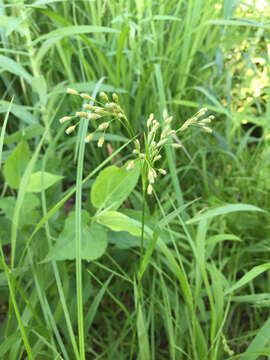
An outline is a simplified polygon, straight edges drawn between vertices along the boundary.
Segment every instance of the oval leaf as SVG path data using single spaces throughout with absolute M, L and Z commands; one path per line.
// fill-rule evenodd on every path
M 138 161 L 135 166 L 132 170 L 127 171 L 125 166 L 120 168 L 113 166 L 108 167 L 101 172 L 96 179 L 93 185 L 91 192 L 91 199 L 93 206 L 99 209 L 103 208 L 107 209 L 116 210 L 129 195 L 137 184 L 138 179 L 140 171 Z
M 16 189 L 18 189 L 20 185 L 20 182 L 30 158 L 30 151 L 27 142 L 23 141 L 16 147 L 8 158 L 5 164 L 4 169 L 4 173 L 5 179 L 10 187 Z
M 108 212 L 102 214 L 102 215 L 98 216 L 97 221 L 101 224 L 106 226 L 112 230 L 115 231 L 126 231 L 135 236 L 140 236 L 141 232 L 141 228 L 137 225 L 137 221 L 119 212 L 115 211 L 106 211 Z
M 106 229 L 102 226 L 98 224 L 88 225 L 90 220 L 90 216 L 86 211 L 82 211 L 82 258 L 88 261 L 92 261 L 101 257 L 106 250 L 107 244 L 107 236 Z M 52 259 L 58 261 L 67 260 L 71 260 L 75 259 L 76 255 L 75 242 L 75 212 L 71 212 L 65 222 L 65 225 L 63 230 L 56 241 L 54 246 L 44 261 L 46 262 Z
M 27 192 L 40 192 L 55 184 L 56 182 L 60 181 L 63 177 L 64 176 L 55 175 L 47 172 L 43 172 L 39 171 L 35 173 L 33 173 L 30 177 L 29 182 L 26 189 Z

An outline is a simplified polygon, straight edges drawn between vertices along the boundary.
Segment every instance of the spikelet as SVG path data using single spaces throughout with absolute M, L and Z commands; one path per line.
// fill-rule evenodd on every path
M 100 92 L 99 94 L 100 98 L 106 102 L 110 101 L 109 100 L 107 94 L 104 92 Z
M 109 125 L 109 122 L 103 122 L 105 123 L 101 123 L 98 128 L 98 129 L 102 131 L 107 129 Z
M 104 143 L 104 137 L 103 135 L 100 139 L 99 137 L 98 143 L 98 147 L 102 147 L 102 146 Z
M 126 168 L 127 172 L 128 171 L 132 169 L 133 169 L 135 164 L 134 165 L 134 160 L 131 161 L 130 160 Z
M 86 139 L 85 137 L 85 142 L 88 143 L 93 139 L 94 135 L 94 133 L 89 133 L 91 134 L 87 135 Z
M 150 195 L 152 194 L 153 188 L 151 184 L 149 184 L 147 188 L 147 194 Z
M 68 127 L 65 132 L 66 132 L 67 135 L 71 134 L 75 129 L 76 127 L 76 125 L 74 125 L 69 127 Z
M 93 101 L 94 103 L 95 99 L 89 95 L 85 93 L 81 93 L 80 96 L 80 98 L 81 96 L 84 100 Z
M 69 116 L 65 116 L 59 119 L 60 124 L 61 123 L 64 123 L 70 120 L 71 119 L 73 118 Z
M 76 90 L 71 88 L 67 88 L 67 93 L 70 94 L 75 95 L 79 95 L 78 91 L 76 91 Z

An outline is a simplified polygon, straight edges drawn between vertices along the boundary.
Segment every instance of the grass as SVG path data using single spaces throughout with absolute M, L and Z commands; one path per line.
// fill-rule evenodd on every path
M 269 215 L 269 96 L 269 10 L 256 2 L 176 1 L 52 1 L 0 1 L 0 87 L 1 91 L 0 112 L 2 116 L 0 135 L 0 239 L 1 243 L 0 280 L 0 359 L 155 359 L 192 360 L 269 359 Z M 131 177 L 112 169 L 106 180 L 112 191 L 98 184 L 98 175 L 112 164 L 122 166 L 132 159 L 133 144 L 129 132 L 141 140 L 150 112 L 160 120 L 165 107 L 174 117 L 173 127 L 177 128 L 205 105 L 216 118 L 212 125 L 213 133 L 207 134 L 198 128 L 189 129 L 179 139 L 183 151 L 175 151 L 166 145 L 159 164 L 168 174 L 154 183 L 153 195 L 143 198 L 141 178 L 131 189 Z M 64 130 L 72 123 L 60 125 L 57 119 L 80 110 L 83 100 L 66 94 L 66 87 L 95 96 L 101 91 L 118 94 L 120 104 L 129 119 L 128 130 L 115 120 L 105 133 L 105 142 L 102 148 L 95 146 L 102 132 L 97 132 L 92 142 L 85 144 L 84 139 L 90 128 L 87 120 L 81 123 L 69 137 Z M 29 148 L 29 154 L 13 152 L 19 144 Z M 105 210 L 97 207 L 99 197 L 111 207 Z M 143 228 L 144 242 L 139 240 Z M 50 175 L 62 175 L 61 180 Z

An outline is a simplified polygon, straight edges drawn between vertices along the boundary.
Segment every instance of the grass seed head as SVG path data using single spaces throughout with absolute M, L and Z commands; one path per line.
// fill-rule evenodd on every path
M 113 98 L 114 102 L 118 103 L 119 100 L 117 94 L 115 93 L 112 94 L 112 100 Z
M 161 168 L 157 170 L 160 172 L 159 173 L 163 174 L 161 175 L 166 175 L 167 174 L 166 170 L 165 170 Z
M 73 118 L 69 116 L 65 116 L 59 119 L 60 124 L 61 123 L 64 123 L 70 120 L 71 119 Z
M 98 143 L 98 147 L 101 148 L 104 143 L 104 136 L 103 136 L 99 138 Z
M 88 116 L 89 119 L 92 120 L 96 120 L 102 117 L 102 115 L 97 114 L 93 113 L 89 113 Z
M 94 135 L 94 133 L 89 133 L 91 134 L 87 135 L 86 139 L 85 137 L 85 142 L 88 143 L 93 139 Z
M 76 90 L 71 88 L 67 88 L 67 93 L 70 94 L 75 95 L 79 95 L 78 91 L 76 91 Z
M 152 194 L 153 188 L 151 184 L 149 184 L 147 188 L 147 194 L 150 195 Z
M 80 96 L 80 98 L 81 96 L 84 100 L 93 101 L 94 103 L 95 99 L 89 95 L 85 93 L 81 93 Z
M 68 127 L 65 132 L 66 132 L 67 135 L 71 134 L 75 129 L 76 127 L 76 125 L 74 125 L 69 127 Z
M 95 111 L 95 106 L 94 106 L 90 104 L 83 104 L 83 108 L 88 110 Z
M 176 148 L 180 148 L 183 146 L 177 143 L 173 143 L 172 146 L 172 147 L 178 149 Z
M 98 129 L 102 131 L 107 129 L 109 125 L 109 122 L 104 122 L 100 124 L 98 128 Z
M 126 168 L 127 172 L 128 171 L 132 169 L 133 169 L 135 164 L 134 165 L 134 160 L 131 161 L 130 160 Z
M 104 92 L 100 92 L 99 95 L 102 100 L 106 102 L 110 101 L 109 100 L 107 94 Z
M 76 111 L 75 116 L 84 118 L 88 118 L 89 116 L 90 115 L 86 112 L 77 112 Z

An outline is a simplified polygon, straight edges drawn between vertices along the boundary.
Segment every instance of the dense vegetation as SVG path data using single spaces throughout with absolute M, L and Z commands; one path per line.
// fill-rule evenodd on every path
M 270 303 L 269 222 L 270 154 L 269 150 L 270 124 L 269 78 L 270 74 L 270 12 L 268 2 L 263 0 L 225 0 L 103 1 L 47 0 L 25 1 L 1 0 L 0 5 L 0 113 L 0 239 L 1 243 L 0 278 L 0 359 L 30 359 L 134 359 L 211 360 L 234 359 L 253 360 L 270 358 Z

